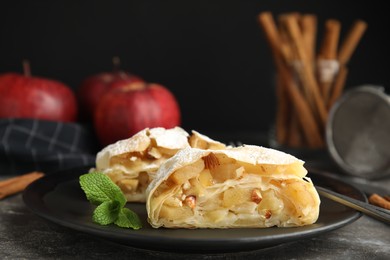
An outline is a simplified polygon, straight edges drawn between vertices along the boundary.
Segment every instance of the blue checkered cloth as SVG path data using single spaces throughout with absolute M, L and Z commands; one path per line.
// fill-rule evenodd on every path
M 0 174 L 8 175 L 15 174 L 21 174 L 33 171 L 41 171 L 45 173 L 50 173 L 67 169 L 95 164 L 95 157 L 98 146 L 97 140 L 92 130 L 86 126 L 74 123 L 68 123 L 38 120 L 8 118 L 10 119 L 0 119 Z

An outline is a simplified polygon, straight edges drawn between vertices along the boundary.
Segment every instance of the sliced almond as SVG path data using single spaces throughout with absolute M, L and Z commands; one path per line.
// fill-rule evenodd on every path
M 220 165 L 220 163 L 218 159 L 215 155 L 214 153 L 209 153 L 208 155 L 202 158 L 204 161 L 205 165 L 205 169 L 213 169 L 218 166 Z

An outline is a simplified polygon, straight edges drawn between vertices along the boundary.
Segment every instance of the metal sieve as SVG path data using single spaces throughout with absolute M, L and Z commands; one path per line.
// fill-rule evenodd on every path
M 383 88 L 378 86 L 367 85 L 358 87 L 346 92 L 335 104 L 330 111 L 328 122 L 326 128 L 326 141 L 328 150 L 331 156 L 340 167 L 344 171 L 348 174 L 369 179 L 382 177 L 390 174 L 390 97 L 386 95 Z

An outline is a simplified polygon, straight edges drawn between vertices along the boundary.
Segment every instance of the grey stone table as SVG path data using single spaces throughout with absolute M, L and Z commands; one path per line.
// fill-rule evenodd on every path
M 12 196 L 0 201 L 0 259 L 390 259 L 390 226 L 365 216 L 346 226 L 310 239 L 303 239 L 269 248 L 255 251 L 223 254 L 189 254 L 166 252 L 152 251 L 124 246 L 66 228 L 47 221 L 34 214 L 25 206 L 21 194 Z M 384 187 L 390 187 L 390 179 L 379 182 Z M 0 175 L 0 179 L 5 177 Z

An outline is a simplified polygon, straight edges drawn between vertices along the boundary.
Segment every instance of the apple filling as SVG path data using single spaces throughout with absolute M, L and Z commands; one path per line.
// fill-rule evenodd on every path
M 100 163 L 97 168 L 101 170 L 110 177 L 113 182 L 119 186 L 125 195 L 128 201 L 133 202 L 133 201 L 144 202 L 146 198 L 145 190 L 154 178 L 156 172 L 163 163 L 176 154 L 179 150 L 190 146 L 195 148 L 204 149 L 224 149 L 226 146 L 222 143 L 213 140 L 195 131 L 194 130 L 190 138 L 187 133 L 177 128 L 171 129 L 154 128 L 150 130 L 144 130 L 130 139 L 121 141 L 106 148 L 100 154 Z M 114 155 L 106 156 L 105 150 L 109 151 L 117 149 L 122 151 Z M 124 147 L 132 147 L 128 152 L 121 150 Z
M 118 185 L 125 195 L 128 201 L 145 201 L 145 191 L 153 177 L 159 166 L 177 152 L 177 149 L 171 149 L 160 147 L 152 140 L 149 146 L 145 151 L 139 152 L 130 152 L 111 157 L 109 164 L 109 169 L 106 173 L 114 183 Z
M 303 180 L 301 176 L 305 176 L 306 172 L 302 166 L 265 165 L 254 165 L 236 160 L 228 157 L 222 153 L 218 154 L 211 153 L 193 163 L 180 168 L 175 171 L 154 190 L 150 199 L 151 216 L 155 222 L 153 226 L 196 228 L 259 227 L 282 226 L 298 226 L 313 223 L 317 217 L 312 214 L 318 214 L 317 194 L 313 192 L 313 186 L 310 180 Z

